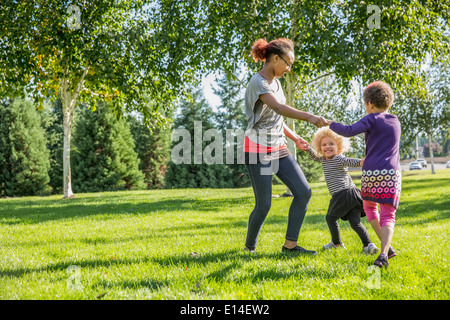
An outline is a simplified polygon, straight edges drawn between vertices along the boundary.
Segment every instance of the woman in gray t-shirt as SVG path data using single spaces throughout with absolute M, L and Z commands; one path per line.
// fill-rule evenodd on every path
M 256 40 L 251 51 L 255 61 L 264 61 L 263 69 L 252 77 L 246 89 L 245 98 L 246 111 L 248 126 L 245 135 L 244 147 L 245 161 L 251 180 L 255 196 L 255 207 L 250 215 L 244 251 L 255 251 L 258 237 L 265 219 L 271 207 L 272 191 L 272 176 L 274 172 L 286 186 L 290 189 L 294 196 L 289 211 L 287 231 L 282 251 L 299 253 L 316 254 L 316 252 L 304 249 L 297 244 L 299 233 L 311 195 L 311 190 L 301 169 L 297 162 L 288 150 L 285 137 L 292 139 L 300 149 L 306 151 L 308 143 L 287 127 L 283 120 L 283 116 L 308 121 L 320 128 L 327 124 L 325 119 L 293 108 L 285 104 L 286 100 L 279 79 L 290 70 L 294 60 L 294 47 L 291 40 L 284 38 L 279 38 L 268 43 L 265 39 Z

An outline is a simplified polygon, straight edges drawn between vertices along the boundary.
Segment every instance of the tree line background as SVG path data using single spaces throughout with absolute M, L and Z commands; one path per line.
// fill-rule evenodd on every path
M 170 159 L 172 128 L 186 128 L 194 136 L 194 121 L 202 121 L 204 131 L 213 127 L 225 132 L 226 128 L 244 128 L 245 117 L 243 101 L 235 82 L 225 78 L 217 84 L 216 93 L 222 97 L 223 104 L 218 112 L 214 112 L 205 99 L 200 89 L 194 89 L 191 99 L 181 101 L 177 115 L 172 115 L 174 122 L 171 128 L 154 127 L 151 131 L 144 123 L 140 114 L 136 112 L 118 118 L 105 101 L 94 105 L 82 104 L 75 114 L 72 141 L 72 183 L 75 192 L 91 192 L 123 190 L 170 188 L 193 188 L 200 187 L 223 188 L 244 187 L 249 186 L 249 180 L 244 174 L 245 167 L 236 163 L 227 165 L 213 164 L 175 165 Z M 29 99 L 2 99 L 0 105 L 0 176 L 0 196 L 48 195 L 62 192 L 63 170 L 63 145 L 62 104 L 60 99 L 41 108 L 36 107 Z
M 180 127 L 191 130 L 195 120 L 202 121 L 204 129 L 244 128 L 243 105 L 237 93 L 262 66 L 253 62 L 250 53 L 252 43 L 259 38 L 273 39 L 286 36 L 294 42 L 296 59 L 292 69 L 282 80 L 288 105 L 344 123 L 352 123 L 364 115 L 360 92 L 354 100 L 348 99 L 355 82 L 359 90 L 374 80 L 384 80 L 392 85 L 397 100 L 391 111 L 399 116 L 402 126 L 402 152 L 407 156 L 416 137 L 421 134 L 427 136 L 430 154 L 435 141 L 448 141 L 450 112 L 450 30 L 448 26 L 450 4 L 446 1 L 418 0 L 279 1 L 273 0 L 237 1 L 183 0 L 124 0 L 120 1 L 90 0 L 77 1 L 55 0 L 20 1 L 4 0 L 0 5 L 0 94 L 1 104 L 0 125 L 0 196 L 56 193 L 61 179 L 64 198 L 73 197 L 72 182 L 77 192 L 160 187 L 232 187 L 248 185 L 244 165 L 174 165 L 166 160 L 170 145 L 170 130 Z M 212 112 L 196 89 L 203 74 L 219 70 L 224 74 L 221 94 L 222 106 L 216 114 Z M 315 128 L 307 123 L 286 119 L 288 126 L 310 141 Z M 320 171 L 317 165 L 309 164 L 303 153 L 296 151 L 309 180 L 316 179 Z M 353 141 L 354 156 L 363 157 L 363 137 L 356 137 Z M 369 11 L 375 5 L 379 11 Z M 248 72 L 239 74 L 244 67 Z
M 194 138 L 194 121 L 202 121 L 202 134 L 207 130 L 213 128 L 222 132 L 224 142 L 226 129 L 245 129 L 247 125 L 242 88 L 237 77 L 224 73 L 213 90 L 222 100 L 218 110 L 214 111 L 205 98 L 201 89 L 192 87 L 190 99 L 181 100 L 175 114 L 170 115 L 173 119 L 173 125 L 169 128 L 155 127 L 151 129 L 142 121 L 142 115 L 136 112 L 118 118 L 105 101 L 94 105 L 82 104 L 75 114 L 75 122 L 72 139 L 72 181 L 74 192 L 96 192 L 103 191 L 172 188 L 232 188 L 247 187 L 251 185 L 244 165 L 238 164 L 237 141 L 234 141 L 234 162 L 230 164 L 194 164 L 191 153 L 191 164 L 175 164 L 171 159 L 171 149 L 178 141 L 170 141 L 174 129 L 185 128 Z M 37 108 L 32 101 L 25 99 L 1 99 L 0 104 L 0 178 L 0 197 L 62 194 L 63 167 L 63 145 L 62 104 L 59 99 L 43 108 Z M 365 114 L 360 89 L 353 93 L 353 98 L 342 99 L 339 88 L 330 77 L 310 85 L 306 95 L 297 100 L 296 107 L 346 123 L 357 121 Z M 321 166 L 310 159 L 303 151 L 297 150 L 298 160 L 309 181 L 315 181 L 322 176 Z M 446 156 L 449 151 L 449 129 L 434 132 L 438 142 L 434 146 L 439 155 Z M 346 156 L 364 157 L 364 144 L 362 136 L 352 138 L 352 147 Z M 298 122 L 297 132 L 310 142 L 316 129 L 308 123 Z M 401 143 L 402 158 L 414 156 L 411 142 L 404 132 Z M 401 111 L 401 106 L 393 106 L 394 113 Z M 426 145 L 428 138 L 422 137 L 421 145 Z M 211 142 L 203 142 L 202 150 Z M 403 125 L 408 125 L 400 115 Z M 273 183 L 280 183 L 275 176 Z M 425 155 L 429 148 L 424 148 Z

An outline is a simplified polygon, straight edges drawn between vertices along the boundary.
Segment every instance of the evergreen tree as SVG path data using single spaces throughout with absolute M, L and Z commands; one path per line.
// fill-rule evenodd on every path
M 139 169 L 139 161 L 134 150 L 134 143 L 128 123 L 123 119 L 117 119 L 115 115 L 104 105 L 100 104 L 95 111 L 87 108 L 82 111 L 76 121 L 76 125 L 73 138 L 73 184 L 74 190 L 81 192 L 89 192 L 118 190 L 129 189 L 145 189 L 143 173 Z
M 29 196 L 46 194 L 50 193 L 48 169 L 49 171 L 49 153 L 46 147 L 46 137 L 45 132 L 41 125 L 41 116 L 30 101 L 22 100 L 16 100 L 12 101 L 7 99 L 0 102 L 0 196 Z
M 219 129 L 213 122 L 214 114 L 202 95 L 201 90 L 193 92 L 192 101 L 183 100 L 180 105 L 179 114 L 174 121 L 173 129 L 186 129 L 190 135 L 190 141 L 185 142 L 191 146 L 191 152 L 188 156 L 188 163 L 174 163 L 173 159 L 169 162 L 166 177 L 166 188 L 228 188 L 233 187 L 233 183 L 229 180 L 230 174 L 230 170 L 225 164 L 206 164 L 203 157 L 200 164 L 196 164 L 195 157 L 200 156 L 195 154 L 194 139 L 194 125 L 195 121 L 201 122 L 201 133 L 197 132 L 202 140 L 196 142 L 201 145 L 202 153 L 207 146 L 215 141 L 207 142 L 203 142 L 204 133 L 210 129 Z M 179 141 L 173 141 L 172 148 L 177 144 L 182 143 Z M 223 142 L 220 147 L 223 148 Z
M 129 115 L 128 120 L 135 143 L 135 150 L 140 160 L 139 169 L 144 173 L 145 177 L 144 179 L 148 189 L 153 189 L 162 188 L 164 184 L 164 177 L 167 170 L 167 165 L 170 155 L 170 146 L 171 130 L 167 129 L 163 129 L 158 127 L 151 130 L 139 119 Z
M 232 129 L 236 132 L 241 132 L 241 136 L 233 135 L 233 141 L 227 141 L 230 143 L 234 153 L 234 162 L 227 164 L 230 170 L 230 179 L 234 187 L 247 187 L 251 185 L 247 170 L 244 164 L 240 164 L 242 159 L 238 159 L 238 157 L 243 148 L 243 138 L 247 125 L 247 121 L 245 111 L 245 107 L 242 86 L 233 74 L 227 73 L 217 81 L 218 88 L 213 88 L 214 93 L 220 97 L 222 103 L 217 113 L 216 112 L 215 118 L 219 128 L 223 133 L 223 141 L 226 141 L 226 129 Z
M 47 139 L 47 147 L 49 151 L 49 165 L 50 163 L 49 174 L 50 180 L 49 184 L 52 188 L 52 194 L 62 193 L 63 181 L 63 143 L 64 139 L 63 118 L 61 98 L 59 98 L 48 108 L 46 108 L 42 111 L 44 127 L 46 131 Z

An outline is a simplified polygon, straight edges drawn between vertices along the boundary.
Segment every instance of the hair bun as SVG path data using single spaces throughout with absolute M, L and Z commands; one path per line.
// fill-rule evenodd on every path
M 257 60 L 264 61 L 266 60 L 268 44 L 269 44 L 266 40 L 261 38 L 254 42 L 251 53 L 253 57 L 255 62 L 259 61 Z

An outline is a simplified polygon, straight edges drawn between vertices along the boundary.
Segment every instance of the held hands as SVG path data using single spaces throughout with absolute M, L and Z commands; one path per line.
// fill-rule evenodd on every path
M 307 142 L 303 139 L 299 137 L 296 141 L 295 139 L 296 146 L 303 151 L 308 151 L 309 149 L 309 143 Z
M 328 126 L 334 121 L 328 120 L 326 119 L 321 116 L 315 116 L 315 117 L 311 123 L 315 125 L 316 127 L 320 128 L 324 126 Z

